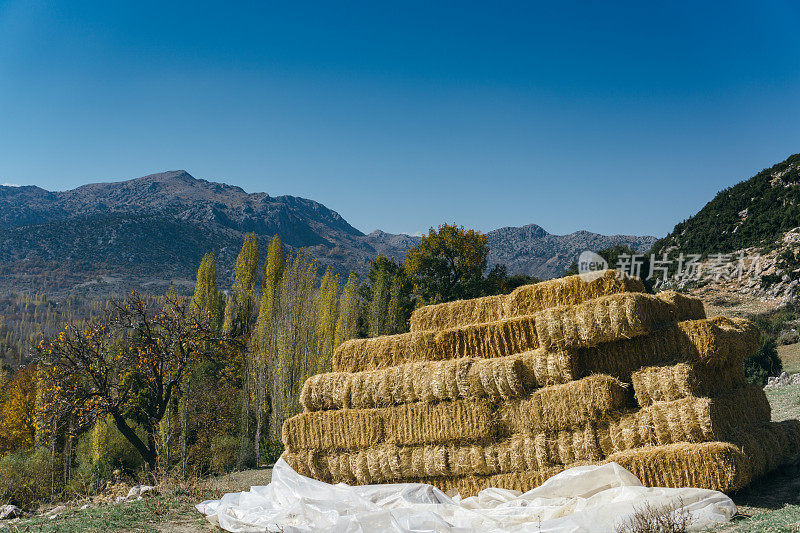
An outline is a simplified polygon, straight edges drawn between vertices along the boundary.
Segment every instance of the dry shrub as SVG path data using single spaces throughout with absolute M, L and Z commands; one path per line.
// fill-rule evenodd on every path
M 634 508 L 635 513 L 616 528 L 616 533 L 684 533 L 691 524 L 691 515 L 680 499 L 677 503 L 672 504 L 652 505 L 648 502 Z

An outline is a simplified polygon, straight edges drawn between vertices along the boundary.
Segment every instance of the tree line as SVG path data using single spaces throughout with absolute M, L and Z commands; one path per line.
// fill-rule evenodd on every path
M 488 246 L 484 234 L 447 223 L 430 231 L 403 261 L 382 257 L 375 258 L 363 282 L 355 273 L 341 273 L 322 267 L 303 250 L 287 250 L 278 235 L 272 238 L 262 258 L 255 234 L 247 235 L 234 267 L 232 289 L 220 290 L 214 253 L 205 254 L 199 266 L 193 295 L 189 298 L 173 290 L 159 298 L 133 293 L 123 299 L 109 301 L 98 314 L 67 322 L 57 333 L 51 333 L 36 346 L 36 363 L 15 368 L 4 366 L 0 376 L 0 499 L 20 501 L 42 495 L 41 476 L 50 479 L 49 494 L 84 493 L 99 489 L 115 469 L 147 476 L 160 469 L 201 474 L 255 466 L 273 461 L 281 454 L 280 431 L 284 420 L 300 411 L 299 390 L 310 375 L 330 371 L 334 349 L 346 339 L 408 332 L 411 311 L 417 306 L 504 292 L 534 280 L 525 276 L 508 276 L 501 265 L 487 271 Z

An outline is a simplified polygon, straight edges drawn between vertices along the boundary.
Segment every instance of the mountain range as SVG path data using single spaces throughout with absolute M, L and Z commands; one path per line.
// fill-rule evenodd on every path
M 53 192 L 34 186 L 0 186 L 0 289 L 19 291 L 45 291 L 51 294 L 72 293 L 106 294 L 134 288 L 160 290 L 169 285 L 191 286 L 201 255 L 210 250 L 217 254 L 222 286 L 229 284 L 232 268 L 245 234 L 253 231 L 264 241 L 278 233 L 289 248 L 305 248 L 324 265 L 331 265 L 340 272 L 355 271 L 363 275 L 378 254 L 401 259 L 408 248 L 418 243 L 420 237 L 375 231 L 366 235 L 349 224 L 340 214 L 313 200 L 292 196 L 271 196 L 266 193 L 248 193 L 239 187 L 197 179 L 183 170 L 159 173 L 121 182 L 87 184 L 68 191 Z M 623 244 L 645 252 L 655 241 L 655 237 L 624 235 L 607 236 L 584 231 L 554 236 L 535 224 L 518 227 L 505 227 L 487 233 L 490 250 L 489 265 L 506 264 L 509 273 L 523 273 L 542 278 L 558 277 L 581 251 Z

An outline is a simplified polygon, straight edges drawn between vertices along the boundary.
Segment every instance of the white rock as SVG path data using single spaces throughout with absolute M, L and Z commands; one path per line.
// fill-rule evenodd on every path
M 8 504 L 0 506 L 0 520 L 7 520 L 11 519 L 18 518 L 25 516 L 25 512 L 16 506 Z

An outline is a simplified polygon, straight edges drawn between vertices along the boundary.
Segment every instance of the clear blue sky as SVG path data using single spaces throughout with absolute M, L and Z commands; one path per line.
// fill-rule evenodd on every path
M 306 196 L 328 205 L 362 231 L 418 232 L 447 220 L 482 230 L 534 222 L 557 234 L 583 229 L 606 233 L 666 234 L 676 222 L 694 213 L 718 191 L 800 150 L 800 4 L 796 2 L 482 2 L 246 3 L 76 2 L 0 1 L 0 181 L 64 190 L 87 182 L 121 180 L 169 169 L 186 169 L 195 176 L 238 185 L 249 191 Z

